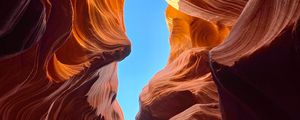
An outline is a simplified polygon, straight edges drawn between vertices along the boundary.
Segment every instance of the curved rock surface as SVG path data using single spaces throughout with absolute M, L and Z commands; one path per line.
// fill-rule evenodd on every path
M 300 68 L 300 47 L 299 36 L 300 0 L 167 0 L 169 5 L 166 11 L 166 19 L 170 34 L 170 42 L 171 50 L 168 63 L 163 69 L 156 74 L 144 88 L 140 96 L 140 110 L 135 119 L 140 120 L 269 120 L 299 120 L 300 84 L 299 80 Z M 54 120 L 123 120 L 123 114 L 116 99 L 118 83 L 117 72 L 117 63 L 126 57 L 130 52 L 130 43 L 125 34 L 123 15 L 123 0 L 10 0 L 0 2 L 0 120 L 37 120 L 41 119 Z
M 8 1 L 0 1 L 0 74 L 0 119 L 5 120 L 34 120 L 38 119 L 57 120 L 81 120 L 85 119 L 90 120 L 99 119 L 104 120 L 123 120 L 123 115 L 116 99 L 117 91 L 117 62 L 125 58 L 130 52 L 130 43 L 125 34 L 123 18 L 123 0 L 12 0 Z
M 300 84 L 299 80 L 300 68 L 300 34 L 299 30 L 300 0 L 250 0 L 247 4 L 236 23 L 232 28 L 230 33 L 224 42 L 210 51 L 211 67 L 213 72 L 214 80 L 218 87 L 218 91 L 220 98 L 221 111 L 223 120 L 295 120 L 300 119 L 299 109 L 300 105 L 298 101 L 300 100 Z
M 221 43 L 230 31 L 230 27 L 220 23 L 210 22 L 196 16 L 189 15 L 181 11 L 170 4 L 166 10 L 166 18 L 170 33 L 170 42 L 171 50 L 168 63 L 165 68 L 160 71 L 152 78 L 147 86 L 145 86 L 140 96 L 140 111 L 135 119 L 140 120 L 165 120 L 169 119 L 176 120 L 182 120 L 199 119 L 201 118 L 209 120 L 220 120 L 221 116 L 218 103 L 219 103 L 217 90 L 214 81 L 213 82 L 209 64 L 208 51 Z
M 135 119 L 142 120 L 225 120 L 273 120 L 277 119 L 298 120 L 300 117 L 297 111 L 300 106 L 296 101 L 300 101 L 299 94 L 299 80 L 300 69 L 299 46 L 299 26 L 297 24 L 300 14 L 300 0 L 231 0 L 167 0 L 169 6 L 166 11 L 166 18 L 169 29 L 171 33 L 170 38 L 170 42 L 171 50 L 168 64 L 152 78 L 148 84 L 144 88 L 140 96 L 140 110 Z

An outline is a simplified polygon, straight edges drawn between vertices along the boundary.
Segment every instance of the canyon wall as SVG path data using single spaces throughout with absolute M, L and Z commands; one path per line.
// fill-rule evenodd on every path
M 81 120 L 85 119 L 90 120 L 98 119 L 103 120 L 122 120 L 124 116 L 116 99 L 118 82 L 117 77 L 117 62 L 125 58 L 130 52 L 130 43 L 125 34 L 125 30 L 123 18 L 123 0 L 11 0 L 9 1 L 0 1 L 0 82 L 0 119 L 5 120 L 36 120 L 40 119 L 55 120 Z
M 166 20 L 170 33 L 170 45 L 171 51 L 167 65 L 153 77 L 143 90 L 140 96 L 140 110 L 135 119 L 139 120 L 259 120 L 299 120 L 300 97 L 299 93 L 300 55 L 299 28 L 297 24 L 300 14 L 300 0 L 171 0 L 167 0 Z M 123 0 L 10 0 L 0 2 L 0 119 L 7 120 L 37 120 L 41 119 L 52 120 L 120 120 L 124 119 L 119 105 L 116 99 L 118 83 L 117 72 L 117 63 L 126 57 L 130 52 L 130 42 L 126 36 L 123 17 Z
M 136 118 L 139 120 L 165 120 L 169 119 L 174 120 L 186 120 L 197 119 L 220 120 L 221 116 L 219 106 L 219 101 L 217 89 L 213 80 L 209 64 L 208 52 L 214 47 L 220 44 L 225 38 L 227 36 L 234 21 L 232 18 L 237 18 L 243 7 L 241 3 L 235 3 L 233 7 L 236 9 L 232 11 L 228 11 L 228 18 L 212 18 L 213 15 L 206 14 L 211 17 L 206 17 L 194 15 L 189 13 L 196 13 L 199 11 L 190 11 L 194 9 L 186 7 L 187 8 L 180 8 L 180 2 L 176 3 L 173 1 L 167 1 L 169 5 L 166 10 L 166 20 L 170 33 L 170 54 L 168 64 L 151 79 L 147 86 L 145 86 L 140 96 L 140 110 Z M 196 1 L 185 1 L 192 5 L 202 7 L 208 3 L 202 2 Z M 222 8 L 220 6 L 220 14 L 225 16 L 222 12 Z M 200 13 L 199 13 L 199 15 L 205 15 Z
M 299 30 L 297 24 L 300 13 L 300 0 L 231 0 L 167 0 L 169 5 L 166 11 L 166 19 L 170 34 L 170 44 L 171 50 L 168 63 L 164 68 L 155 75 L 143 89 L 140 95 L 140 110 L 136 117 L 137 120 L 236 120 L 295 120 L 300 119 L 299 112 L 296 112 L 300 105 L 295 101 L 300 100 L 299 91 L 300 58 Z

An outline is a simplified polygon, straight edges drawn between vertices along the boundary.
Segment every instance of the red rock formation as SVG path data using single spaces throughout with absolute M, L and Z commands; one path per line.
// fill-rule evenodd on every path
M 263 48 L 246 58 L 241 59 L 232 66 L 231 67 L 225 66 L 214 61 L 212 63 L 212 69 L 214 69 L 214 79 L 219 89 L 218 91 L 222 107 L 222 115 L 224 120 L 296 120 L 300 119 L 299 110 L 300 105 L 298 101 L 300 100 L 299 92 L 300 56 L 300 52 L 299 50 L 300 46 L 299 37 L 300 39 L 299 24 L 295 32 L 292 32 L 293 27 L 289 27 L 273 42 L 267 47 Z
M 117 61 L 121 60 L 129 54 L 130 50 L 130 43 L 126 37 L 123 19 L 123 0 L 11 0 L 9 1 L 0 1 L 0 19 L 0 89 L 0 119 L 7 120 L 27 120 L 44 119 L 55 120 L 96 119 L 115 120 L 124 119 L 116 98 L 117 86 Z
M 170 40 L 171 50 L 169 62 L 164 69 L 157 73 L 143 90 L 140 96 L 140 111 L 137 116 L 138 120 L 209 120 L 252 120 L 296 120 L 300 119 L 298 102 L 300 100 L 299 89 L 300 60 L 299 27 L 297 24 L 300 14 L 300 0 L 234 0 L 230 1 L 226 0 L 167 0 L 169 6 L 166 11 L 168 26 L 171 33 Z
M 299 25 L 297 25 L 300 14 L 300 0 L 250 0 L 247 4 L 239 18 L 224 43 L 210 51 L 211 66 L 215 81 L 218 87 L 218 91 L 220 98 L 222 118 L 225 120 L 296 120 L 300 119 L 299 108 L 300 95 L 298 91 L 300 91 L 300 76 L 300 60 Z
M 140 96 L 140 103 L 141 109 L 136 118 L 139 120 L 165 120 L 169 119 L 178 120 L 186 120 L 203 118 L 211 120 L 220 120 L 221 116 L 219 110 L 217 89 L 212 79 L 209 65 L 208 52 L 210 49 L 221 43 L 228 33 L 229 31 L 229 27 L 222 24 L 218 24 L 211 22 L 209 22 L 203 19 L 191 16 L 177 10 L 174 7 L 170 6 L 166 9 L 167 22 L 171 33 L 170 40 L 171 51 L 169 61 L 165 68 L 157 73 L 150 81 L 148 85 L 144 88 Z
M 166 20 L 171 33 L 170 40 L 171 51 L 168 63 L 164 69 L 157 73 L 143 90 L 140 97 L 141 110 L 137 116 L 137 120 L 197 120 L 299 120 L 300 97 L 299 93 L 300 55 L 299 29 L 300 5 L 300 0 L 171 0 L 167 0 L 169 6 L 166 11 Z M 116 99 L 117 91 L 117 62 L 125 58 L 130 53 L 130 43 L 125 34 L 123 18 L 123 0 L 10 0 L 8 1 L 0 1 L 0 89 L 0 118 L 4 120 L 34 120 L 38 119 L 57 120 L 97 119 L 104 120 L 123 120 L 123 115 Z

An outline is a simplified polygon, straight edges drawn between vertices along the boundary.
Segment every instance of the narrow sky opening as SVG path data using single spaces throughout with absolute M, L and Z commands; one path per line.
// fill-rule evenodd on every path
M 132 45 L 132 50 L 129 56 L 124 60 L 120 62 L 118 68 L 119 88 L 117 98 L 119 102 L 124 114 L 125 120 L 135 120 L 135 117 L 139 109 L 139 94 L 141 93 L 142 89 L 148 82 L 152 78 L 154 74 L 160 70 L 166 65 L 170 49 L 169 44 L 169 33 L 165 20 L 165 10 L 168 4 L 163 0 L 125 0 L 125 5 L 124 12 L 126 32 L 127 35 L 131 41 Z

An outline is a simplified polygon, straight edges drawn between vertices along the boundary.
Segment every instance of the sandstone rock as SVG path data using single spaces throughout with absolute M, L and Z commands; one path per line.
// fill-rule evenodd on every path
M 298 109 L 300 106 L 296 101 L 300 101 L 299 94 L 295 91 L 299 91 L 299 63 L 300 59 L 299 50 L 299 25 L 298 25 L 300 13 L 300 0 L 274 0 L 270 1 L 264 0 L 234 0 L 230 1 L 226 0 L 167 0 L 169 6 L 166 11 L 167 23 L 171 34 L 170 39 L 171 50 L 168 64 L 150 80 L 143 90 L 140 96 L 140 110 L 136 118 L 140 120 L 221 120 L 268 120 L 296 120 L 300 119 Z
M 189 119 L 197 119 L 201 118 L 209 120 L 221 120 L 218 102 L 218 95 L 217 90 L 212 78 L 209 65 L 208 52 L 210 49 L 220 44 L 227 35 L 231 27 L 222 24 L 218 24 L 211 22 L 209 22 L 203 19 L 191 16 L 182 12 L 171 6 L 168 6 L 166 13 L 167 24 L 171 33 L 170 38 L 170 42 L 171 50 L 168 64 L 152 78 L 148 84 L 143 90 L 140 96 L 140 111 L 135 119 L 140 120 L 159 120 L 176 119 L 180 120 Z
M 123 0 L 13 0 L 9 1 L 1 1 L 0 6 L 1 11 L 0 16 L 0 83 L 0 119 L 5 120 L 33 120 L 37 119 L 60 120 L 81 120 L 85 119 L 90 120 L 98 119 L 113 120 L 123 120 L 123 115 L 116 99 L 117 91 L 117 62 L 121 60 L 129 54 L 130 50 L 130 43 L 125 34 L 123 18 Z

